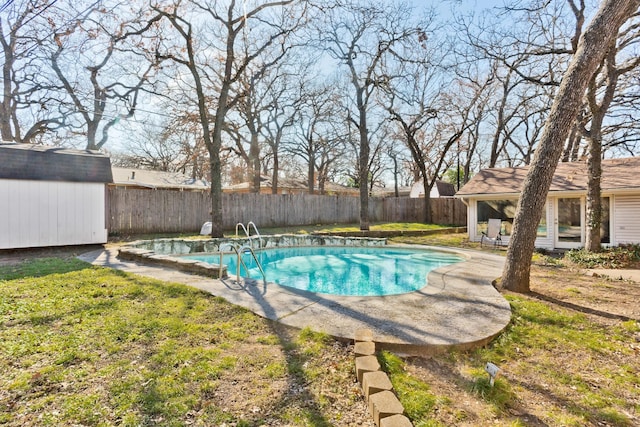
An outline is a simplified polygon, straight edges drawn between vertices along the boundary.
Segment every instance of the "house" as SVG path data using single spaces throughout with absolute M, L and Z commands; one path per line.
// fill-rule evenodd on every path
M 106 195 L 106 183 L 113 181 L 109 158 L 98 152 L 27 144 L 0 143 L 0 249 L 5 249 L 105 243 L 108 236 L 105 217 Z
M 119 187 L 153 189 L 167 189 L 186 190 L 190 191 L 197 190 L 210 190 L 210 183 L 205 180 L 192 178 L 179 172 L 170 172 L 132 168 L 112 167 L 113 182 L 111 186 Z
M 280 178 L 278 181 L 277 194 L 309 194 L 308 181 L 304 180 L 285 178 Z M 324 187 L 325 194 L 331 195 L 354 196 L 358 196 L 360 191 L 356 188 L 343 186 L 335 183 L 327 182 Z M 223 193 L 250 193 L 252 188 L 252 183 L 247 181 L 237 184 L 230 185 L 223 187 Z M 260 181 L 260 194 L 272 194 L 272 177 L 262 175 Z M 314 190 L 318 195 L 319 190 L 316 182 Z
M 371 197 L 380 198 L 395 198 L 396 196 L 395 186 L 392 185 L 388 187 L 374 185 L 370 194 Z M 399 186 L 398 188 L 397 197 L 402 198 L 408 198 L 412 187 L 406 186 Z M 359 190 L 356 188 L 353 189 L 358 193 L 353 195 L 359 196 Z
M 552 249 L 566 249 L 583 247 L 585 242 L 585 202 L 587 190 L 587 167 L 586 162 L 559 163 L 553 178 L 542 217 L 538 227 L 536 247 Z M 516 210 L 517 201 L 528 167 L 511 167 L 509 168 L 495 168 L 482 170 L 457 192 L 455 197 L 460 198 L 467 206 L 467 224 L 470 241 L 479 241 L 482 232 L 486 230 L 488 218 L 502 218 L 502 243 L 508 243 Z M 602 244 L 614 246 L 629 243 L 640 243 L 640 175 L 640 157 L 603 160 L 602 165 L 603 171 L 601 181 L 603 209 L 601 232 Z
M 440 180 L 436 180 L 430 192 L 430 198 L 453 197 L 455 193 L 455 188 L 453 184 Z M 424 198 L 424 185 L 421 179 L 412 185 L 409 195 L 409 197 L 414 198 Z

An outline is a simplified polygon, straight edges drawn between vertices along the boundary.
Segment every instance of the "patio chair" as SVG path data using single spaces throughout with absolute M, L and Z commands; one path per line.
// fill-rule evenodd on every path
M 485 240 L 489 241 L 494 243 L 494 247 L 499 244 L 502 245 L 501 234 L 501 224 L 502 220 L 493 218 L 494 219 L 488 219 L 488 224 L 486 232 L 482 232 L 481 243 L 481 248 Z

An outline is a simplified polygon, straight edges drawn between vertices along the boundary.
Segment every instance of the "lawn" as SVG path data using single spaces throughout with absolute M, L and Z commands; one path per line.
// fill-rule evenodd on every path
M 294 333 L 282 330 L 272 323 L 220 299 L 180 284 L 166 283 L 92 266 L 73 259 L 54 259 L 48 258 L 0 268 L 0 401 L 0 425 L 22 426 L 97 425 L 164 425 L 226 425 L 230 426 L 277 425 L 321 426 L 338 425 L 353 417 L 366 419 L 366 410 L 351 374 L 353 360 L 349 348 L 308 330 Z
M 223 300 L 179 284 L 161 282 L 85 264 L 71 257 L 53 257 L 0 266 L 0 425 L 92 425 L 373 426 L 354 380 L 352 347 L 311 332 L 285 330 Z M 415 426 L 603 426 L 640 426 L 640 286 L 636 283 L 584 275 L 568 261 L 536 255 L 532 269 L 532 294 L 505 294 L 513 309 L 513 320 L 505 332 L 486 348 L 419 358 L 403 358 L 385 351 L 378 355 Z M 459 234 L 393 239 L 398 242 L 473 247 Z M 483 368 L 490 361 L 501 369 L 493 388 Z

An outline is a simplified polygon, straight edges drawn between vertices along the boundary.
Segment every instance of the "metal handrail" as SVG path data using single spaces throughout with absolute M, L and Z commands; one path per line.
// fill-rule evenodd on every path
M 229 247 L 235 252 L 237 256 L 236 277 L 236 282 L 239 283 L 240 281 L 240 266 L 242 265 L 247 273 L 248 277 L 250 277 L 250 271 L 246 264 L 242 258 L 242 253 L 250 252 L 252 256 L 255 261 L 258 268 L 262 275 L 265 285 L 267 281 L 266 275 L 253 249 L 249 246 L 239 246 L 228 243 L 220 246 L 220 263 L 222 266 L 222 255 L 224 251 L 223 248 Z
M 266 284 L 267 278 L 266 280 L 266 275 L 262 267 L 260 262 L 257 257 L 252 247 L 245 245 L 240 247 L 239 251 L 243 251 L 246 253 L 247 251 L 251 253 L 252 256 L 255 261 L 258 268 L 262 275 L 264 281 Z M 247 271 L 247 275 L 249 272 L 243 260 L 243 266 L 244 264 Z
M 247 223 L 246 228 L 244 224 L 240 222 L 236 224 L 236 226 L 235 233 L 237 238 L 238 236 L 238 232 L 239 228 L 243 228 L 242 229 L 249 240 L 251 240 L 252 236 L 250 234 L 251 226 L 253 226 L 255 233 L 256 236 L 258 236 L 259 242 L 259 248 L 263 246 L 262 245 L 263 241 L 259 231 L 258 231 L 257 227 L 253 221 L 251 221 Z
M 257 236 L 258 236 L 259 240 L 259 248 L 262 247 L 262 238 L 259 231 L 258 231 L 257 227 L 253 221 L 249 221 L 251 222 L 247 223 L 247 230 L 249 233 L 252 225 L 253 227 Z M 247 234 L 250 239 L 251 237 L 248 232 Z
M 238 236 L 238 227 L 240 226 L 243 230 L 244 231 L 246 236 L 249 237 L 249 232 L 247 228 L 245 227 L 243 223 L 240 222 L 236 224 L 235 233 L 237 238 Z

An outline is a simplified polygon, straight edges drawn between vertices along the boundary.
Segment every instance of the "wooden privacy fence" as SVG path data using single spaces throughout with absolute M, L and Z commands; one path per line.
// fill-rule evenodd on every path
M 110 234 L 198 232 L 204 222 L 210 221 L 211 201 L 209 191 L 185 191 L 162 189 L 151 190 L 109 186 L 107 192 L 107 227 Z M 246 223 L 252 221 L 260 228 L 316 224 L 355 223 L 359 222 L 359 201 L 358 197 L 342 196 L 298 195 L 233 194 L 223 193 L 222 198 L 224 229 L 234 229 L 238 222 Z M 424 200 L 405 198 L 370 198 L 370 221 L 375 222 L 423 222 Z M 432 222 L 437 224 L 466 225 L 466 206 L 457 199 L 431 199 Z

